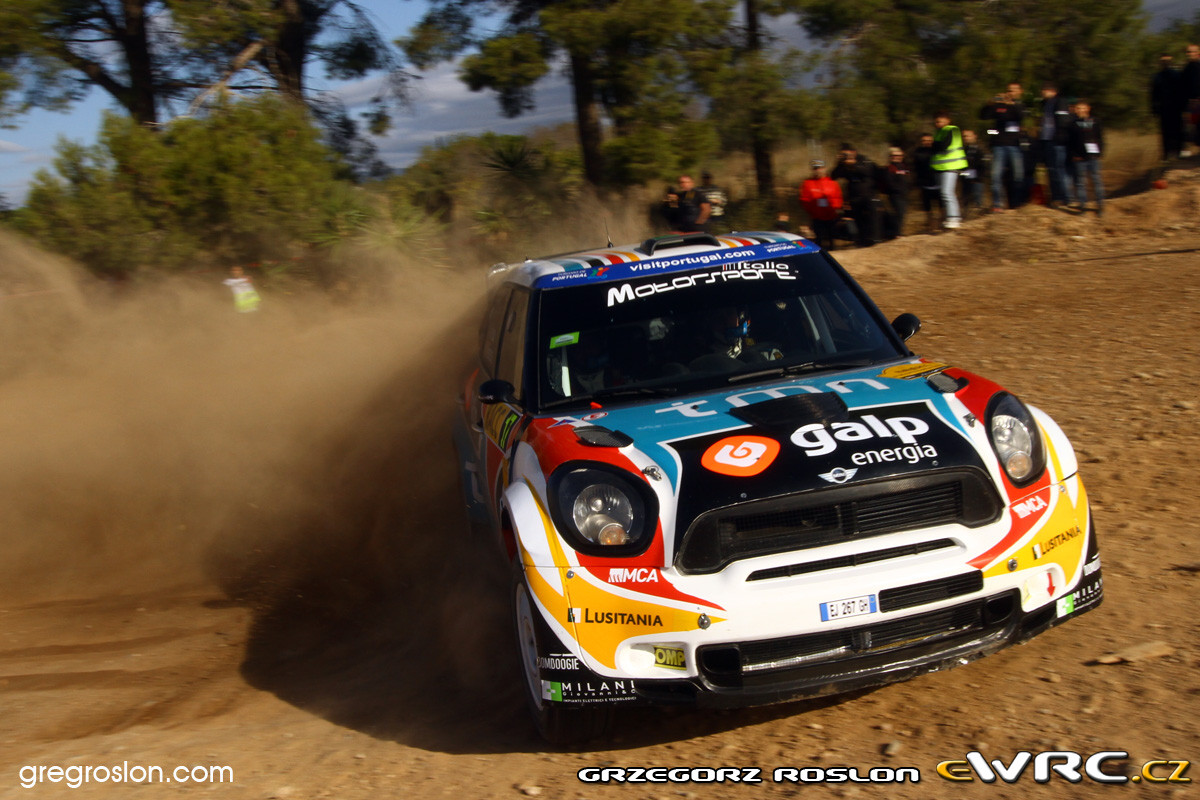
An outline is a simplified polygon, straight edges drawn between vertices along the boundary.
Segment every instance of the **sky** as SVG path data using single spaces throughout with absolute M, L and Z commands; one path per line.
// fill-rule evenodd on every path
M 493 92 L 471 92 L 457 77 L 454 65 L 445 64 L 425 73 L 413 83 L 411 107 L 394 113 L 390 133 L 375 140 L 384 162 L 398 169 L 414 161 L 422 148 L 454 135 L 484 132 L 517 133 L 573 119 L 569 84 L 558 74 L 539 83 L 535 95 L 535 110 L 514 119 L 503 118 Z M 117 108 L 103 91 L 94 88 L 84 100 L 63 113 L 36 110 L 14 121 L 16 128 L 0 130 L 0 193 L 11 207 L 24 204 L 28 184 L 37 170 L 52 167 L 55 143 L 62 137 L 89 145 L 95 142 L 103 110 Z M 360 0 L 358 4 L 368 9 L 385 40 L 390 41 L 405 35 L 424 10 L 426 5 L 408 0 Z M 338 84 L 324 80 L 322 66 L 314 64 L 306 77 L 314 88 L 335 91 L 350 110 L 363 109 L 376 91 L 380 78 Z
M 495 96 L 489 92 L 472 92 L 456 78 L 454 65 L 445 64 L 425 73 L 414 83 L 411 108 L 394 114 L 392 131 L 376 140 L 383 162 L 400 169 L 415 160 L 422 148 L 454 135 L 479 133 L 488 130 L 503 133 L 520 133 L 572 119 L 570 87 L 560 75 L 541 81 L 535 93 L 536 110 L 511 120 L 501 116 Z M 18 206 L 25 201 L 28 183 L 38 169 L 52 167 L 55 143 L 62 137 L 86 144 L 94 144 L 103 109 L 115 107 L 104 93 L 94 88 L 84 100 L 63 113 L 35 111 L 17 120 L 13 129 L 0 129 L 0 193 L 9 205 Z M 383 37 L 390 41 L 405 35 L 426 7 L 411 0 L 360 0 L 360 4 L 371 12 Z M 336 92 L 351 111 L 361 107 L 374 95 L 379 78 L 339 84 L 323 81 L 321 66 L 315 64 L 308 77 L 312 86 Z M 1196 0 L 1143 0 L 1143 5 L 1153 18 L 1152 27 L 1160 27 L 1173 18 L 1191 17 L 1195 12 Z

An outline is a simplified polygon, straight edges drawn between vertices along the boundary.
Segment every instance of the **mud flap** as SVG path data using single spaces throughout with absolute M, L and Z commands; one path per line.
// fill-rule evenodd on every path
M 466 425 L 460 420 L 456 420 L 453 426 L 453 442 L 459 465 L 459 479 L 462 499 L 470 522 L 475 525 L 486 526 L 490 522 L 488 510 L 484 499 L 482 479 L 479 473 L 479 462 L 474 450 Z
M 538 666 L 542 689 L 542 700 L 575 707 L 597 704 L 631 703 L 638 700 L 633 679 L 617 679 L 601 676 L 589 669 L 580 658 L 570 652 L 562 643 L 535 607 L 538 630 Z
M 1089 536 L 1082 574 L 1072 591 L 1057 599 L 1055 607 L 1055 625 L 1093 609 L 1101 604 L 1103 597 L 1103 582 L 1097 537 L 1093 518 L 1089 508 Z

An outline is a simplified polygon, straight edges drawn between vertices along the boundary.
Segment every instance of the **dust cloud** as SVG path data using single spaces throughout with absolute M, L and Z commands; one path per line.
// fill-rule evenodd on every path
M 71 266 L 9 236 L 0 242 L 0 514 L 0 591 L 27 600 L 55 596 L 94 596 L 212 580 L 232 598 L 263 598 L 292 590 L 317 571 L 333 582 L 353 574 L 361 585 L 376 587 L 409 579 L 395 562 L 418 558 L 462 525 L 449 435 L 453 398 L 467 372 L 478 323 L 483 275 L 396 266 L 387 284 L 372 288 L 370 301 L 339 304 L 316 292 L 265 293 L 259 313 L 238 315 L 219 274 L 179 277 L 119 289 L 91 282 Z
M 333 721 L 381 736 L 460 748 L 467 737 L 492 742 L 521 710 L 520 675 L 507 615 L 509 575 L 497 545 L 470 529 L 462 509 L 450 425 L 476 350 L 487 265 L 527 254 L 452 252 L 460 268 L 435 265 L 450 249 L 415 255 L 376 246 L 338 255 L 346 281 L 326 281 L 329 293 L 262 285 L 262 308 L 240 315 L 218 273 L 145 278 L 130 286 L 113 286 L 87 278 L 71 265 L 0 233 L 0 600 L 28 613 L 69 614 L 71 609 L 163 607 L 197 621 L 234 606 L 247 616 L 238 680 Z M 538 251 L 603 245 L 605 232 L 559 220 Z M 640 227 L 620 221 L 614 237 Z M 104 619 L 123 630 L 120 612 Z M 208 675 L 200 662 L 184 669 Z

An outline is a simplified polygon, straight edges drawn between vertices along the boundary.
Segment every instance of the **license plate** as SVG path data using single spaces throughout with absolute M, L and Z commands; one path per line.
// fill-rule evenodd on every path
M 822 621 L 830 621 L 849 617 L 877 613 L 876 595 L 870 594 L 857 597 L 821 603 L 820 610 Z

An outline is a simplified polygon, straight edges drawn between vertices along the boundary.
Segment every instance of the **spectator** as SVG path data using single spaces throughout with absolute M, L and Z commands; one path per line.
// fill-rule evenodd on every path
M 711 212 L 711 206 L 707 199 L 696 189 L 692 178 L 688 175 L 681 175 L 678 180 L 679 190 L 668 189 L 663 205 L 663 214 L 673 232 L 704 232 Z
M 1004 178 L 1006 170 L 1011 171 L 1011 189 L 1008 206 L 1014 208 L 1020 205 L 1023 200 L 1021 189 L 1025 172 L 1021 148 L 1021 138 L 1025 109 L 1020 100 L 1022 89 L 1018 82 L 1008 84 L 1006 93 L 995 96 L 981 111 L 980 118 L 988 123 L 988 132 L 992 155 L 992 204 L 994 213 L 1005 210 Z
M 812 169 L 811 177 L 803 182 L 800 192 L 800 202 L 810 217 L 815 243 L 828 250 L 834 250 L 834 239 L 837 223 L 843 208 L 843 196 L 839 184 L 827 175 L 824 161 L 814 159 L 810 165 Z
M 724 191 L 713 183 L 712 174 L 706 171 L 701 174 L 702 184 L 697 191 L 708 201 L 710 208 L 707 230 L 724 229 L 724 218 L 727 202 L 727 197 Z
M 904 224 L 912 182 L 912 172 L 901 149 L 893 146 L 889 151 L 889 161 L 886 167 L 880 171 L 879 179 L 880 187 L 888 200 L 889 210 L 885 213 L 883 237 L 890 240 L 904 235 Z
M 261 299 L 249 277 L 245 275 L 242 267 L 236 266 L 230 268 L 230 276 L 222 282 L 231 289 L 236 310 L 241 313 L 248 313 L 257 311 L 261 303 Z
M 1070 144 L 1069 140 L 1070 134 L 1068 131 L 1068 154 L 1066 168 L 1066 173 L 1068 184 L 1073 190 L 1076 184 L 1076 171 L 1075 162 L 1070 153 Z M 1068 98 L 1067 107 L 1070 114 L 1072 128 L 1077 115 L 1077 104 L 1078 100 L 1075 98 Z
M 1042 87 L 1042 112 L 1038 128 L 1037 147 L 1037 159 L 1046 166 L 1049 188 L 1049 206 L 1054 207 L 1059 204 L 1068 204 L 1071 199 L 1071 190 L 1067 183 L 1066 169 L 1068 132 L 1073 120 L 1065 99 L 1060 96 L 1056 84 L 1047 81 Z
M 1099 121 L 1091 116 L 1090 102 L 1080 98 L 1075 107 L 1076 118 L 1070 130 L 1069 141 L 1069 150 L 1076 169 L 1076 207 L 1082 209 L 1086 201 L 1086 179 L 1090 174 L 1096 201 L 1096 211 L 1099 216 L 1103 214 L 1104 189 L 1101 174 L 1101 158 L 1103 154 L 1103 132 Z
M 1190 44 L 1186 47 L 1187 61 L 1181 73 L 1181 81 L 1186 109 L 1187 123 L 1190 127 L 1190 140 L 1200 148 L 1200 45 Z M 1185 151 L 1180 154 L 1189 157 L 1191 152 Z
M 960 128 L 951 124 L 948 112 L 942 111 L 935 116 L 936 133 L 933 138 L 933 146 L 932 169 L 936 172 L 945 216 L 944 228 L 951 229 L 959 228 L 961 224 L 961 215 L 959 202 L 957 196 L 957 181 L 959 172 L 967 168 L 968 164 L 966 159 Z
M 1169 160 L 1177 157 L 1181 154 L 1184 138 L 1184 128 L 1183 117 L 1187 104 L 1180 72 L 1173 68 L 1171 54 L 1163 53 L 1159 60 L 1160 69 L 1153 77 L 1151 87 L 1151 109 L 1153 114 L 1159 118 L 1163 160 Z
M 965 155 L 968 163 L 967 168 L 960 173 L 963 183 L 963 190 L 964 218 L 969 218 L 971 211 L 982 212 L 984 199 L 984 185 L 983 176 L 985 172 L 986 158 L 983 150 L 980 146 L 975 131 L 968 129 L 962 131 Z
M 915 181 L 920 188 L 922 204 L 926 217 L 925 222 L 926 233 L 932 233 L 935 228 L 934 205 L 938 204 L 940 216 L 941 202 L 940 190 L 937 180 L 937 173 L 932 169 L 933 147 L 933 134 L 924 133 L 920 135 L 918 147 L 914 149 L 912 161 Z
M 831 177 L 836 180 L 846 180 L 846 187 L 843 193 L 844 199 L 850 210 L 849 217 L 855 221 L 857 229 L 856 244 L 862 248 L 875 244 L 878 230 L 876 220 L 879 210 L 879 203 L 876 193 L 875 165 L 848 143 L 842 143 L 839 164 L 834 170 Z

